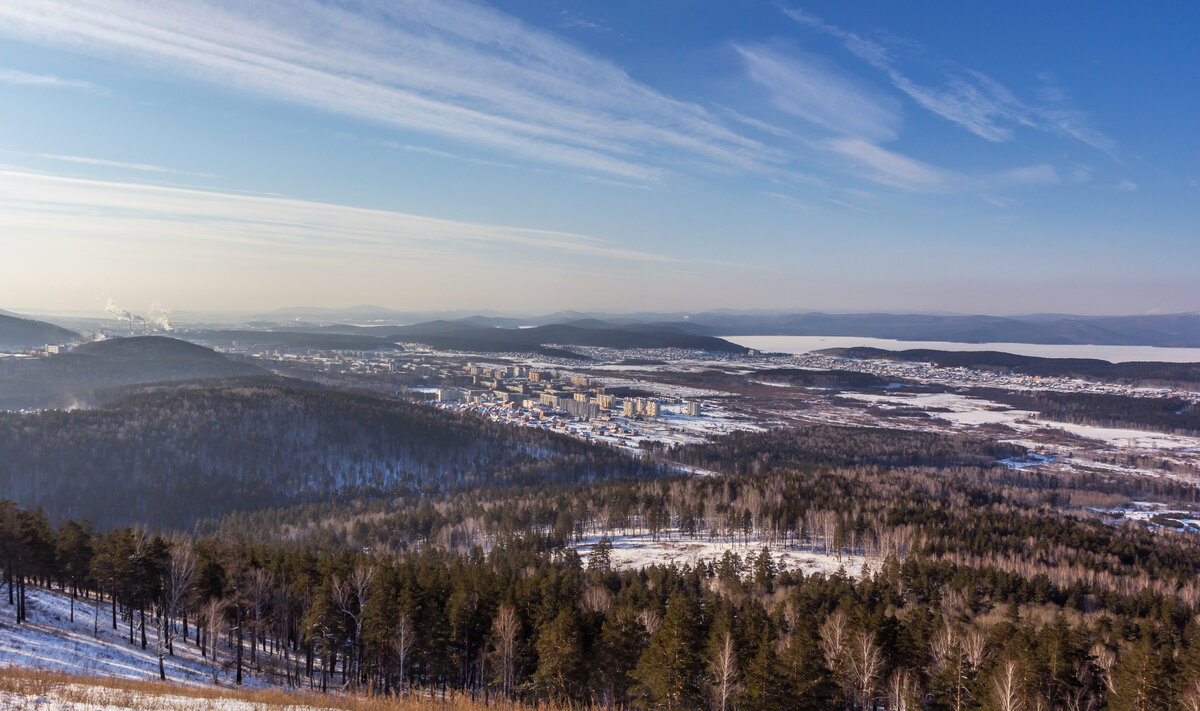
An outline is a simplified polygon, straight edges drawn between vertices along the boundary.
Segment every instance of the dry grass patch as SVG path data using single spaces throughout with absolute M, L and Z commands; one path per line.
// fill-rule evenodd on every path
M 353 711 L 527 711 L 557 711 L 566 707 L 547 705 L 528 705 L 494 700 L 486 705 L 481 701 L 458 695 L 430 698 L 428 692 L 402 699 L 394 696 L 346 695 L 338 693 L 323 694 L 307 691 L 291 691 L 275 688 L 263 688 L 173 685 L 165 682 L 82 676 L 25 668 L 0 668 L 0 709 L 5 709 L 5 701 L 21 703 L 21 699 L 43 699 L 59 703 L 84 706 L 96 705 L 143 710 L 201 711 L 242 707 L 250 711 L 279 709 Z

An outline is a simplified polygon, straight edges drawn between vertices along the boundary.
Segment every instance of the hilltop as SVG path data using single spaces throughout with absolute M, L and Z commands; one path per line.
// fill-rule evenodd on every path
M 12 315 L 6 312 L 0 314 L 0 348 L 20 348 L 50 344 L 62 344 L 80 340 L 80 335 L 73 331 L 45 322 Z
M 157 335 L 110 339 L 84 344 L 68 352 L 42 358 L 13 360 L 0 364 L 0 409 L 63 407 L 94 404 L 98 399 L 100 392 L 123 386 L 147 383 L 266 375 L 266 371 L 253 364 L 233 360 L 208 348 L 176 339 Z

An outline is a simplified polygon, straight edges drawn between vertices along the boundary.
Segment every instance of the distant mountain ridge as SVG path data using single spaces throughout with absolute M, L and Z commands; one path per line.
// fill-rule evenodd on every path
M 598 347 L 624 349 L 644 349 L 675 348 L 726 353 L 745 353 L 747 349 L 720 338 L 688 332 L 671 325 L 657 324 L 616 325 L 589 319 L 566 323 L 522 328 L 501 328 L 476 325 L 472 323 L 439 321 L 394 329 L 390 338 L 420 342 L 436 348 L 470 351 L 544 352 L 549 345 Z
M 395 347 L 391 341 L 378 335 L 365 335 L 382 329 L 392 329 L 396 327 L 303 327 L 255 330 L 248 329 L 228 330 L 198 330 L 181 332 L 179 337 L 227 347 L 233 343 L 328 350 L 355 350 L 368 351 L 380 348 Z
M 273 315 L 301 315 L 314 319 L 307 323 L 279 321 L 278 327 L 310 332 L 324 332 L 386 337 L 409 330 L 424 333 L 438 329 L 446 333 L 460 327 L 527 329 L 550 326 L 572 326 L 594 329 L 622 329 L 655 327 L 701 336 L 789 336 L 869 337 L 902 340 L 977 343 L 1005 342 L 1062 345 L 1134 345 L 1168 347 L 1200 347 L 1200 312 L 1122 316 L 1085 316 L 1049 313 L 1008 316 L 886 312 L 852 313 L 809 311 L 769 311 L 645 312 L 622 314 L 599 312 L 564 311 L 534 316 L 512 316 L 492 312 L 446 311 L 404 312 L 367 306 L 348 309 L 285 309 Z
M 578 354 L 554 346 L 580 346 L 631 349 L 675 348 L 725 353 L 745 353 L 748 349 L 718 337 L 694 333 L 675 324 L 630 323 L 617 324 L 594 319 L 579 319 L 564 323 L 525 327 L 513 326 L 511 320 L 477 316 L 456 320 L 436 320 L 408 326 L 373 326 L 340 324 L 314 327 L 294 326 L 271 331 L 227 331 L 195 332 L 190 336 L 212 342 L 236 335 L 241 342 L 296 344 L 303 342 L 336 342 L 341 339 L 369 346 L 402 342 L 421 343 L 437 349 L 480 352 L 511 352 L 534 353 L 552 357 L 579 358 Z
M 75 342 L 80 340 L 80 334 L 70 330 L 41 321 L 21 317 L 4 312 L 0 314 L 0 347 L 27 347 Z
M 815 312 L 802 314 L 762 315 L 695 314 L 679 327 L 695 333 L 724 336 L 785 336 L 869 337 L 902 340 L 977 343 L 1020 343 L 1070 345 L 1134 345 L 1168 347 L 1200 347 L 1200 314 L 1188 313 L 1166 315 L 1122 316 L 1015 317 L 873 313 L 859 314 L 831 314 Z

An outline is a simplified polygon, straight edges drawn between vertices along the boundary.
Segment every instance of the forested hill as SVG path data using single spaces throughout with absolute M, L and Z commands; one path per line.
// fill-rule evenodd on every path
M 13 316 L 0 312 L 0 348 L 14 348 L 66 343 L 79 340 L 80 336 L 75 332 L 45 322 Z
M 103 525 L 133 523 L 188 528 L 198 519 L 236 511 L 325 499 L 334 494 L 405 488 L 441 493 L 465 486 L 482 487 L 644 474 L 643 465 L 612 450 L 538 430 L 515 428 L 417 405 L 342 392 L 273 385 L 246 385 L 235 387 L 192 387 L 135 394 L 95 410 L 53 411 L 23 415 L 0 412 L 0 492 L 25 506 L 42 506 L 52 515 L 84 517 Z
M 78 404 L 93 404 L 98 391 L 134 384 L 232 377 L 267 374 L 264 370 L 253 364 L 233 360 L 210 349 L 176 339 L 156 336 L 111 339 L 80 345 L 72 351 L 44 358 L 15 360 L 7 359 L 0 363 L 0 409 L 67 407 Z
M 1111 382 L 1174 385 L 1200 384 L 1200 363 L 1144 362 L 1140 361 L 1115 363 L 1098 359 L 1072 358 L 1048 358 L 993 351 L 948 351 L 928 349 L 913 349 L 894 351 L 868 347 L 827 349 L 821 352 L 848 358 L 889 360 L 933 363 L 940 366 L 1009 371 L 1035 376 L 1074 377 Z

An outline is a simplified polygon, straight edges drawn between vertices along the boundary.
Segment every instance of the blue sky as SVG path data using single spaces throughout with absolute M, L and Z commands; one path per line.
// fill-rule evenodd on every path
M 5 0 L 0 15 L 0 307 L 98 311 L 109 298 L 138 309 L 155 302 L 180 310 L 265 309 L 296 304 L 334 306 L 370 303 L 399 308 L 698 310 L 721 307 L 992 312 L 1146 313 L 1200 310 L 1200 88 L 1198 84 L 1200 11 L 1195 3 L 768 3 L 665 0 L 661 2 L 176 2 Z

